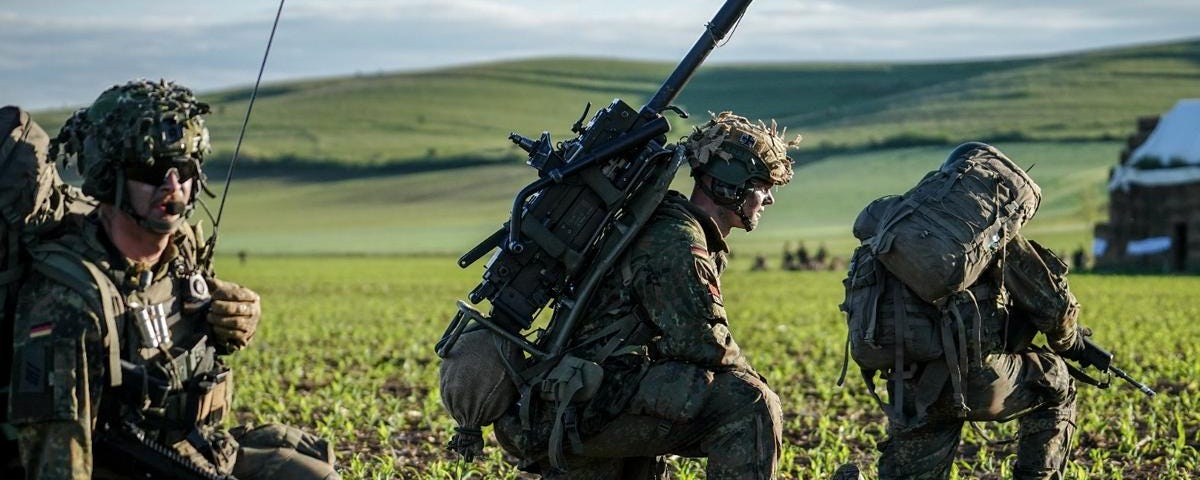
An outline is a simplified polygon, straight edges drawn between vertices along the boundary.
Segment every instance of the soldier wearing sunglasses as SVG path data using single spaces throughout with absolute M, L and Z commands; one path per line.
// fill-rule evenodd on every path
M 174 83 L 139 80 L 105 90 L 92 105 L 73 114 L 54 141 L 50 154 L 74 161 L 83 179 L 82 191 L 99 204 L 91 213 L 70 215 L 61 222 L 58 234 L 30 250 L 33 267 L 20 291 L 16 306 L 10 420 L 18 430 L 21 462 L 29 479 L 144 478 L 265 478 L 336 479 L 331 446 L 326 441 L 291 427 L 273 424 L 224 430 L 222 420 L 231 414 L 233 374 L 224 357 L 246 346 L 255 334 L 261 310 L 258 294 L 242 286 L 216 279 L 203 261 L 203 237 L 187 220 L 206 181 L 201 167 L 211 148 L 204 120 L 210 106 L 196 100 L 191 91 Z

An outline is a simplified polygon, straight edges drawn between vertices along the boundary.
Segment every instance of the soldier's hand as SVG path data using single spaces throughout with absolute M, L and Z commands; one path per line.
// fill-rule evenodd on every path
M 1091 335 L 1091 330 L 1084 327 L 1078 327 L 1074 336 L 1074 340 L 1071 345 L 1066 348 L 1056 351 L 1060 356 L 1066 359 L 1073 360 L 1077 362 L 1084 363 L 1085 358 L 1086 346 L 1084 342 L 1084 338 Z
M 261 314 L 260 296 L 252 290 L 234 283 L 211 278 L 208 282 L 212 297 L 207 319 L 217 340 L 226 345 L 232 352 L 245 347 L 254 336 Z

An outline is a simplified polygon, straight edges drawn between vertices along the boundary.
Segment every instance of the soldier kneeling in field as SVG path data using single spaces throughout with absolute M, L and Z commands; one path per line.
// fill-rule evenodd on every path
M 505 450 L 521 459 L 524 470 L 541 473 L 544 478 L 601 479 L 663 478 L 666 454 L 707 458 L 708 479 L 773 479 L 781 453 L 781 411 L 778 397 L 743 356 L 727 320 L 719 276 L 728 264 L 725 238 L 734 227 L 753 231 L 766 207 L 774 203 L 772 188 L 790 182 L 793 166 L 786 152 L 791 145 L 774 128 L 725 112 L 701 127 L 680 145 L 691 165 L 696 184 L 690 198 L 670 191 L 645 226 L 605 278 L 567 347 L 573 356 L 596 360 L 603 369 L 603 381 L 582 387 L 597 389 L 589 401 L 579 405 L 553 404 L 533 395 L 496 421 L 495 434 Z
M 246 346 L 253 337 L 260 315 L 259 295 L 249 289 L 214 278 L 202 259 L 199 232 L 185 221 L 205 180 L 200 167 L 211 149 L 203 117 L 210 107 L 197 101 L 190 90 L 172 83 L 140 80 L 111 88 L 69 119 L 54 142 L 54 151 L 74 159 L 83 178 L 82 191 L 100 203 L 91 213 L 66 215 L 53 236 L 30 248 L 32 269 L 23 280 L 16 306 L 10 420 L 18 430 L 21 463 L 30 479 L 139 478 L 290 478 L 337 479 L 329 443 L 294 428 L 278 425 L 222 430 L 221 421 L 231 412 L 232 374 L 223 357 Z
M 1076 323 L 1079 307 L 1066 282 L 1067 266 L 1050 251 L 1016 233 L 1037 210 L 1041 191 L 1021 169 L 991 146 L 971 142 L 954 151 L 944 165 L 903 196 L 885 196 L 866 207 L 854 225 L 854 235 L 864 242 L 854 253 L 846 283 L 846 302 L 841 306 L 848 315 L 850 356 L 857 362 L 873 396 L 875 374 L 887 376 L 888 404 L 876 399 L 888 415 L 888 440 L 880 442 L 879 477 L 885 479 L 948 479 L 966 421 L 1018 421 L 1019 427 L 1013 478 L 1062 478 L 1068 458 L 1070 438 L 1074 429 L 1076 386 L 1064 358 L 1078 359 L 1085 349 L 1082 330 Z M 1038 333 L 1043 333 L 1049 349 L 1031 344 Z

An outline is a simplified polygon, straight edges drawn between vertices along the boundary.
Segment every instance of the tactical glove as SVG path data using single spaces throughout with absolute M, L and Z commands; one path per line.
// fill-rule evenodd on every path
M 254 336 L 261 314 L 260 296 L 252 290 L 234 283 L 211 278 L 208 283 L 212 296 L 212 300 L 206 321 L 211 325 L 215 339 L 230 351 L 236 351 L 246 346 Z

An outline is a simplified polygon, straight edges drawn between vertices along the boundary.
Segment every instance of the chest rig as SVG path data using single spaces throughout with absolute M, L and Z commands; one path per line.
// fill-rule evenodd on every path
M 120 396 L 120 416 L 151 431 L 186 433 L 198 426 L 218 425 L 230 405 L 232 393 L 231 371 L 218 359 L 215 346 L 210 341 L 204 317 L 211 299 L 205 280 L 177 250 L 172 258 L 155 267 L 131 266 L 127 268 L 110 270 L 119 299 L 114 325 L 119 337 L 123 385 L 116 393 Z
M 230 465 L 237 445 L 212 434 L 231 405 L 232 383 L 230 372 L 219 357 L 217 347 L 209 338 L 206 317 L 211 299 L 205 278 L 196 264 L 197 235 L 190 225 L 179 229 L 157 264 L 153 266 L 132 265 L 106 240 L 96 215 L 72 217 L 69 230 L 31 252 L 36 270 L 78 293 L 97 316 L 102 354 L 88 360 L 87 369 L 104 369 L 106 382 L 92 386 L 101 392 L 94 433 L 114 431 L 132 433 L 139 439 L 167 446 L 201 464 Z

